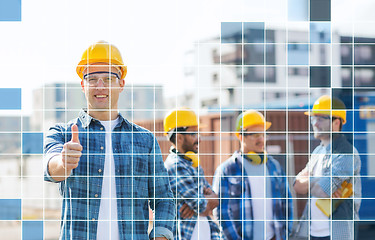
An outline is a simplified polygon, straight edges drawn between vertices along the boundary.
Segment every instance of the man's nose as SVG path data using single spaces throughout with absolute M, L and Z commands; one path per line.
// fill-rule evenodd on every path
M 96 89 L 97 88 L 104 88 L 105 86 L 104 87 L 104 82 L 100 77 L 97 81 Z
M 319 125 L 319 121 L 316 120 L 312 122 L 312 124 L 314 127 L 318 127 Z

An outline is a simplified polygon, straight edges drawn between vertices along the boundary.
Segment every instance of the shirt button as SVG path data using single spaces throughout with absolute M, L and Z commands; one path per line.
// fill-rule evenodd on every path
M 102 146 L 99 148 L 102 150 L 105 148 Z
M 92 221 L 95 221 L 95 218 L 92 218 Z
M 102 169 L 98 169 L 98 172 L 101 173 L 102 171 Z
M 103 127 L 101 127 L 100 130 L 103 130 Z
M 96 199 L 98 196 L 98 194 L 95 194 Z

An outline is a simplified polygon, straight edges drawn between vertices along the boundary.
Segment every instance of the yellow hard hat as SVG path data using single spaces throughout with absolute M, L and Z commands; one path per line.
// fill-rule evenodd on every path
M 343 120 L 342 124 L 346 123 L 346 109 L 345 105 L 341 100 L 337 98 L 333 98 L 333 101 L 330 96 L 326 95 L 324 95 L 315 101 L 313 108 L 311 112 L 306 112 L 303 114 L 311 116 L 316 115 L 326 115 L 334 117 L 340 118 Z
M 240 132 L 251 126 L 260 125 L 264 126 L 267 131 L 273 123 L 265 121 L 263 114 L 255 110 L 247 110 L 239 115 L 236 121 L 236 136 L 239 137 Z
M 185 127 L 198 126 L 198 118 L 194 111 L 188 108 L 178 108 L 180 109 L 175 109 L 169 112 L 164 119 L 164 134 L 168 136 L 168 132 L 176 128 Z
M 114 65 L 120 69 L 121 73 L 121 79 L 125 78 L 127 72 L 127 68 L 124 64 L 120 52 L 117 47 L 107 42 L 103 41 L 99 41 L 92 45 L 84 51 L 81 60 L 78 64 L 76 71 L 80 78 L 83 80 L 83 73 L 89 64 L 98 63 L 105 63 L 109 64 Z

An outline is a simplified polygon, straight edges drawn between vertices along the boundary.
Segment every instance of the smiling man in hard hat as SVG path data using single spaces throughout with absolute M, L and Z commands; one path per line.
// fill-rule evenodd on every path
M 220 239 L 220 233 L 218 225 L 210 218 L 213 209 L 218 205 L 218 196 L 212 190 L 204 175 L 203 169 L 199 164 L 198 152 L 199 142 L 200 142 L 198 133 L 199 121 L 194 111 L 185 108 L 171 110 L 166 116 L 164 120 L 164 127 L 165 133 L 172 145 L 169 156 L 164 163 L 168 171 L 172 190 L 176 199 L 177 207 L 177 222 L 174 229 L 175 240 L 199 240 Z
M 285 174 L 277 160 L 267 154 L 265 150 L 265 131 L 270 128 L 271 123 L 266 121 L 260 112 L 253 110 L 248 110 L 239 115 L 236 124 L 236 136 L 240 142 L 240 149 L 234 153 L 231 157 L 219 166 L 216 171 L 213 183 L 213 188 L 218 194 L 220 198 L 220 203 L 218 207 L 214 212 L 222 227 L 223 233 L 228 240 L 247 239 L 256 240 L 260 239 L 271 240 L 283 240 L 287 239 L 287 232 L 291 229 L 293 216 L 292 207 L 292 201 Z
M 307 165 L 297 176 L 294 186 L 295 191 L 300 194 L 307 194 L 310 199 L 302 216 L 302 220 L 309 220 L 311 240 L 326 240 L 330 239 L 345 240 L 354 239 L 355 235 L 354 225 L 354 221 L 359 219 L 358 211 L 360 207 L 361 189 L 361 179 L 359 179 L 361 163 L 357 150 L 348 141 L 344 135 L 340 134 L 342 127 L 347 122 L 345 106 L 343 102 L 339 99 L 325 95 L 315 101 L 312 111 L 304 113 L 310 117 L 310 121 L 313 128 L 315 138 L 321 141 L 320 145 L 315 148 Z M 300 221 L 301 226 L 298 229 L 308 229 L 308 227 L 302 227 L 308 221 Z M 300 235 L 309 233 L 296 233 Z M 336 198 L 331 202 L 331 197 Z M 353 202 L 353 195 L 355 199 Z
M 63 199 L 61 233 L 60 239 L 95 239 L 99 240 L 116 239 L 173 239 L 172 226 L 175 215 L 173 197 L 168 180 L 158 143 L 151 132 L 128 121 L 118 111 L 118 104 L 119 94 L 123 91 L 127 69 L 117 48 L 107 42 L 101 41 L 92 45 L 84 52 L 76 70 L 81 80 L 81 86 L 87 101 L 87 109 L 81 110 L 78 117 L 65 124 L 59 124 L 50 128 L 45 140 L 45 181 L 58 182 Z M 152 232 L 148 235 L 149 215 L 149 206 L 153 209 L 155 213 Z

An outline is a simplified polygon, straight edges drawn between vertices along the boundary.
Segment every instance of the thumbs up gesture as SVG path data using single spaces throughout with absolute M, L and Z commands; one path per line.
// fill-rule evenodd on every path
M 69 172 L 73 169 L 77 168 L 78 166 L 79 161 L 82 154 L 83 146 L 80 144 L 79 137 L 78 127 L 75 123 L 71 128 L 72 136 L 71 141 L 68 142 L 63 145 L 63 149 L 61 153 L 62 155 L 62 159 L 63 167 Z

